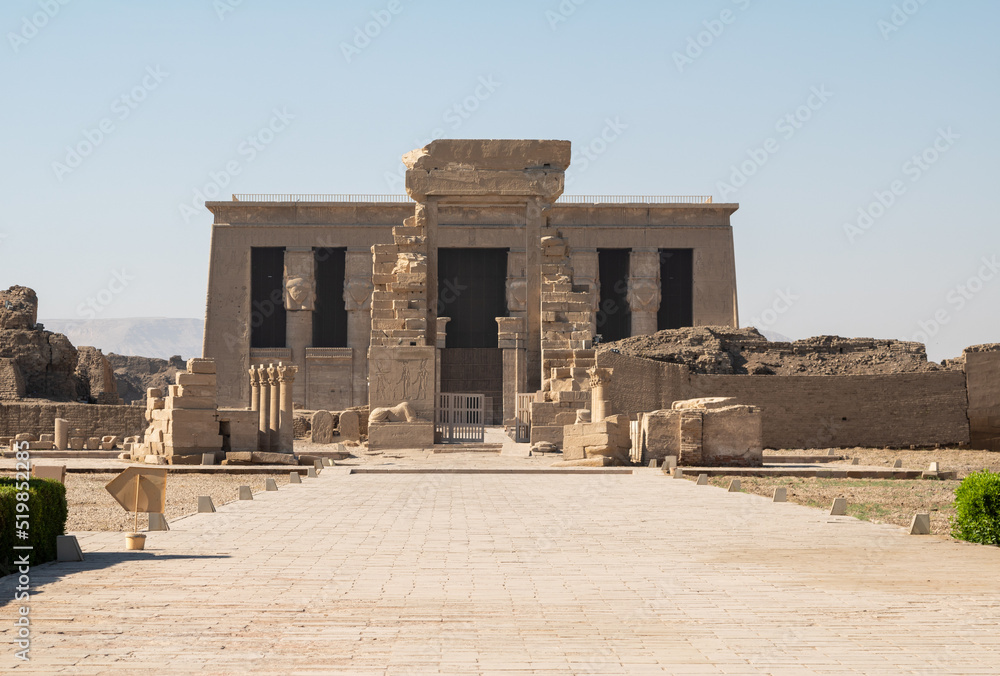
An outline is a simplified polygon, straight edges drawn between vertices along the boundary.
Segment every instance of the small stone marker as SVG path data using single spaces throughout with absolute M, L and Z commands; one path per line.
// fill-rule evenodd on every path
M 676 479 L 683 479 L 683 469 L 676 467 L 674 467 L 672 473 L 673 478 Z
M 900 459 L 896 459 L 893 465 L 893 468 L 902 468 L 902 460 Z
M 773 493 L 772 502 L 779 503 L 783 503 L 787 501 L 787 488 L 783 487 L 776 487 Z
M 360 419 L 357 411 L 347 410 L 340 413 L 339 420 L 338 429 L 341 439 L 347 441 L 360 441 Z
M 212 500 L 210 496 L 199 496 L 198 501 L 198 513 L 215 513 L 216 511 Z
M 215 465 L 215 453 L 206 453 L 202 455 L 202 465 Z
M 847 498 L 839 497 L 835 499 L 830 512 L 830 516 L 845 516 L 847 513 Z
M 651 459 L 648 466 L 650 468 L 657 468 L 658 466 L 658 460 L 656 459 Z
M 314 466 L 318 474 L 319 473 L 320 473 L 324 467 L 324 463 L 323 459 L 317 459 L 315 460 L 314 461 Z
M 931 462 L 929 467 L 928 470 L 930 472 L 938 472 L 940 471 L 940 467 L 939 462 Z
M 327 411 L 321 410 L 315 412 L 311 418 L 311 441 L 315 444 L 328 444 L 333 442 L 334 431 L 333 416 Z
M 835 454 L 835 450 L 833 449 L 829 449 L 828 452 L 828 456 L 834 456 Z
M 169 531 L 170 529 L 163 513 L 148 513 L 148 531 Z
M 315 466 L 312 466 L 308 467 L 307 477 L 310 478 L 317 478 L 318 476 L 317 471 Z
M 930 517 L 929 513 L 919 513 L 914 515 L 911 525 L 910 535 L 930 535 Z
M 239 500 L 253 500 L 253 496 L 252 491 L 250 486 L 239 486 Z
M 301 478 L 298 472 L 291 472 L 289 476 L 289 484 L 301 484 Z
M 664 466 L 671 470 L 677 467 L 677 456 L 667 456 L 664 460 Z
M 265 484 L 265 491 L 277 491 L 278 487 L 275 480 L 272 478 L 267 478 Z
M 857 466 L 855 465 L 859 465 L 859 459 L 858 457 L 854 457 L 851 464 Z
M 728 489 L 728 492 L 741 492 L 741 483 L 740 479 L 731 479 Z
M 325 466 L 329 467 L 331 466 L 335 466 L 335 461 L 331 458 L 325 458 L 323 461 Z
M 66 562 L 83 561 L 84 557 L 75 535 L 61 535 L 56 537 L 57 551 L 57 560 L 60 562 Z
M 709 484 L 708 479 L 708 475 L 703 473 L 698 476 L 697 480 L 696 485 L 703 486 Z

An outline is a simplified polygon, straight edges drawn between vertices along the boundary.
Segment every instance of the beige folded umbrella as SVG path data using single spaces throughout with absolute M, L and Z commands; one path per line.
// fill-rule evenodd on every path
M 163 468 L 150 468 L 128 467 L 105 486 L 109 493 L 127 510 L 135 514 L 135 528 L 134 532 L 138 532 L 138 513 L 165 513 L 165 489 L 168 470 Z

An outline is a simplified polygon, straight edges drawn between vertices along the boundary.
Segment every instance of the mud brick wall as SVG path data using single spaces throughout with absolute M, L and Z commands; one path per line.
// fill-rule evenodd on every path
M 875 375 L 819 376 L 787 376 L 713 375 L 691 374 L 685 366 L 623 356 L 610 353 L 598 355 L 599 366 L 614 369 L 614 376 L 606 391 L 615 413 L 635 414 L 669 408 L 673 401 L 701 397 L 735 397 L 740 404 L 759 406 L 763 411 L 763 444 L 765 448 L 816 448 L 866 446 L 876 447 L 967 443 L 970 438 L 965 373 L 954 371 Z
M 0 400 L 18 400 L 24 397 L 25 391 L 25 384 L 19 368 L 15 360 L 8 358 L 4 358 L 0 360 Z
M 966 362 L 965 369 L 969 399 L 969 409 L 968 413 L 971 429 L 971 445 L 975 448 L 1000 451 L 1000 344 L 969 347 L 964 354 Z
M 53 434 L 55 417 L 68 419 L 70 430 L 80 429 L 84 437 L 123 436 L 138 436 L 142 434 L 147 424 L 144 417 L 145 408 L 136 406 L 84 404 L 76 403 L 47 403 L 22 402 L 18 403 L 0 403 L 0 436 L 13 436 L 20 433 Z

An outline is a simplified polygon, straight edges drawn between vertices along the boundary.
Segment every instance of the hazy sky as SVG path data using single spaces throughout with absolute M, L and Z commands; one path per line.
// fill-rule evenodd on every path
M 265 193 L 402 193 L 399 156 L 435 137 L 569 139 L 575 147 L 569 194 L 712 194 L 717 201 L 733 201 L 741 321 L 794 337 L 827 334 L 913 339 L 924 331 L 932 359 L 955 356 L 968 344 L 1000 341 L 1000 233 L 995 212 L 1000 104 L 1000 3 L 983 0 L 903 0 L 644 2 L 581 0 L 487 3 L 397 0 L 359 2 L 192 0 L 153 3 L 10 0 L 0 10 L 5 45 L 0 48 L 3 212 L 0 222 L 0 285 L 25 284 L 39 291 L 41 317 L 203 316 L 211 219 L 198 194 Z

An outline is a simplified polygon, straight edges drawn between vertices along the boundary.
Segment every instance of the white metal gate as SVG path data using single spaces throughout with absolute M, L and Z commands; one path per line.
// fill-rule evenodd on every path
M 485 442 L 485 435 L 484 394 L 452 393 L 440 393 L 437 412 L 436 431 L 441 443 Z

